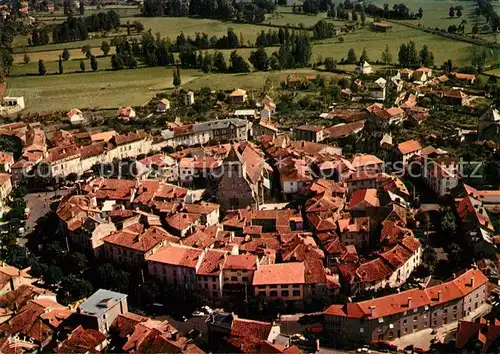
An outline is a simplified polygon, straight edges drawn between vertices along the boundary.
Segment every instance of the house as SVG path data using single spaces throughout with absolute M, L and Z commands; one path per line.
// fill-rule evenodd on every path
M 278 129 L 273 122 L 269 119 L 270 120 L 263 119 L 261 118 L 258 124 L 254 124 L 253 127 L 253 138 L 257 139 L 264 136 L 271 136 L 273 137 L 277 135 L 279 130 Z
M 190 91 L 188 91 L 185 96 L 185 104 L 186 106 L 190 106 L 194 104 L 195 103 L 194 92 Z
M 233 114 L 234 117 L 241 119 L 252 120 L 256 118 L 256 113 L 255 109 L 241 109 L 239 110 L 235 110 Z
M 194 290 L 198 288 L 196 277 L 196 273 L 202 261 L 205 252 L 201 249 L 174 244 L 170 244 L 160 248 L 157 252 L 146 257 L 147 266 L 148 272 L 153 278 L 162 283 L 177 286 L 181 286 L 189 290 Z
M 20 287 L 24 285 L 31 285 L 36 279 L 31 277 L 28 273 L 29 269 L 20 270 L 14 267 L 8 266 L 2 266 L 0 269 L 0 295 L 3 295 L 11 291 L 15 291 Z
M 85 329 L 80 325 L 72 331 L 65 340 L 58 344 L 57 348 L 55 350 L 56 353 L 74 353 L 83 351 L 88 353 L 101 352 L 107 347 L 108 343 L 106 336 L 102 333 L 94 329 Z
M 393 28 L 393 25 L 379 22 L 373 22 L 371 28 L 376 31 L 383 32 L 387 32 Z
M 359 75 L 369 75 L 374 73 L 372 66 L 366 61 L 363 62 L 359 64 L 355 69 L 356 74 Z
M 296 88 L 294 89 L 300 88 L 300 87 L 302 83 L 302 78 L 297 74 L 289 74 L 285 80 L 285 83 L 288 88 Z
M 275 107 L 274 109 L 269 105 L 266 104 L 262 110 L 261 109 L 260 115 L 261 119 L 270 120 L 271 116 L 275 111 Z
M 11 172 L 11 167 L 14 163 L 14 158 L 13 153 L 7 152 L 1 152 L 0 150 L 0 172 L 9 173 Z
M 310 125 L 302 125 L 294 128 L 294 133 L 296 140 L 301 140 L 314 142 L 318 143 L 322 141 L 325 136 L 324 132 L 324 128 L 320 126 Z
M 467 106 L 469 101 L 469 99 L 468 95 L 463 92 L 463 90 L 459 89 L 452 89 L 445 92 L 444 93 L 443 97 L 444 101 L 448 104 L 454 105 Z
M 299 308 L 302 306 L 302 301 L 304 300 L 305 268 L 304 262 L 289 262 L 276 264 L 262 265 L 258 267 L 254 274 L 253 283 L 254 292 L 255 296 L 261 296 L 270 300 L 281 299 L 287 303 L 290 303 Z
M 358 172 L 365 171 L 382 172 L 384 162 L 374 155 L 366 154 L 356 154 L 351 162 L 352 168 Z
M 167 99 L 165 98 L 160 100 L 157 106 L 157 112 L 162 113 L 163 113 L 170 109 L 170 101 Z
M 395 161 L 398 161 L 402 163 L 402 168 L 405 169 L 410 159 L 415 155 L 419 155 L 422 148 L 418 140 L 408 140 L 397 145 L 394 150 L 395 154 Z
M 223 267 L 223 277 L 224 281 L 223 292 L 223 296 L 238 296 L 245 293 L 251 292 L 254 275 L 255 272 L 259 263 L 257 256 L 252 254 L 242 254 L 240 255 L 228 255 Z
M 413 73 L 413 77 L 415 81 L 425 82 L 429 80 L 432 76 L 432 69 L 424 67 L 423 67 L 416 69 Z
M 0 173 L 0 202 L 2 203 L 5 201 L 12 191 L 12 186 L 11 175 L 7 173 Z
M 500 132 L 500 112 L 495 107 L 490 107 L 479 119 L 479 138 L 482 139 L 497 141 L 499 140 Z
M 230 93 L 230 97 L 231 103 L 236 104 L 241 104 L 245 103 L 248 99 L 248 96 L 246 90 L 240 89 L 239 88 Z
M 471 85 L 475 82 L 476 78 L 476 75 L 472 74 L 467 74 L 455 72 L 452 72 L 452 74 L 457 80 Z
M 413 74 L 413 70 L 405 68 L 399 70 L 400 79 L 403 80 L 407 80 L 407 81 L 411 79 Z
M 85 118 L 83 117 L 83 113 L 78 109 L 76 108 L 74 108 L 67 113 L 67 117 L 70 119 L 70 123 L 73 125 L 79 125 L 84 123 L 85 122 Z
M 484 274 L 478 270 L 471 269 L 449 281 L 426 289 L 412 289 L 386 296 L 358 302 L 349 302 L 345 304 L 332 305 L 324 311 L 325 321 L 324 334 L 328 343 L 334 346 L 357 346 L 370 343 L 374 341 L 390 340 L 428 329 L 436 330 L 447 324 L 451 324 L 463 318 L 476 314 L 489 297 L 487 289 L 488 280 Z
M 78 310 L 81 320 L 81 324 L 86 328 L 90 328 L 95 329 L 104 334 L 107 334 L 114 320 L 120 315 L 122 315 L 128 312 L 127 297 L 128 295 L 104 289 L 99 289 L 87 299 L 79 305 Z
M 472 321 L 463 320 L 459 321 L 455 345 L 456 349 L 460 349 L 474 354 L 494 352 L 494 348 L 500 347 L 500 320 L 496 319 L 489 321 L 482 317 L 478 320 Z
M 442 196 L 449 194 L 451 190 L 459 184 L 461 178 L 458 172 L 458 165 L 456 159 L 452 158 L 439 158 L 435 159 L 423 160 L 427 161 L 424 172 L 422 175 L 424 181 L 437 195 Z
M 302 188 L 309 184 L 313 179 L 309 167 L 305 161 L 301 159 L 296 159 L 289 157 L 285 159 L 280 161 L 278 168 L 282 194 L 287 198 L 292 196 L 299 192 Z
M 215 298 L 222 298 L 222 291 L 224 283 L 223 274 L 223 269 L 228 251 L 213 249 L 207 249 L 196 272 L 196 280 L 198 285 L 198 289 L 205 292 L 209 296 Z
M 376 111 L 374 113 L 375 116 L 382 121 L 386 121 L 389 125 L 396 124 L 400 124 L 406 117 L 405 112 L 402 108 L 398 107 L 391 107 L 393 108 L 389 108 Z
M 125 121 L 136 118 L 136 113 L 134 109 L 132 107 L 128 106 L 129 107 L 119 107 L 116 113 L 116 117 L 120 119 L 127 120 Z
M 378 79 L 373 83 L 367 86 L 368 88 L 368 97 L 371 99 L 379 101 L 385 101 L 386 95 L 386 87 L 387 81 L 383 78 L 382 77 Z

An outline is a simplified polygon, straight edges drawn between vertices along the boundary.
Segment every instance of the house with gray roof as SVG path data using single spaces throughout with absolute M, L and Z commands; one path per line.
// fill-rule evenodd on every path
M 104 289 L 99 289 L 79 306 L 78 311 L 81 317 L 82 325 L 86 328 L 92 328 L 98 330 L 102 333 L 106 334 L 114 320 L 120 315 L 128 313 L 127 296 L 128 295 Z

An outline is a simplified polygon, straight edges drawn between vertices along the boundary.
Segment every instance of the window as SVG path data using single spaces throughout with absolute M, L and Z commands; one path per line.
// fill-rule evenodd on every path
M 213 276 L 212 275 L 212 280 L 213 282 L 217 281 L 217 277 Z
M 274 289 L 277 288 L 277 285 L 270 285 L 270 288 Z
M 285 290 L 281 291 L 281 296 L 286 297 L 290 296 L 289 295 L 289 291 L 288 290 Z
M 295 288 L 299 288 L 300 287 L 299 284 L 293 284 L 292 287 Z
M 203 280 L 207 281 L 208 279 L 209 278 L 205 275 L 204 277 L 203 275 Z
M 258 289 L 265 289 L 265 285 L 260 285 L 259 284 Z
M 232 276 L 231 279 L 231 281 L 237 281 L 237 277 L 236 276 Z
M 404 326 L 405 325 L 407 324 L 407 320 L 405 318 L 403 321 Z
M 212 285 L 213 290 L 216 290 L 217 289 L 217 285 L 215 284 Z
M 290 286 L 288 285 L 282 285 L 279 287 L 286 289 Z
M 272 297 L 276 297 L 277 295 L 277 291 L 274 290 L 270 292 L 270 296 Z
M 242 276 L 242 281 L 247 282 L 249 280 L 248 277 L 244 276 L 243 278 Z
M 418 317 L 416 316 L 413 317 L 413 322 L 416 322 L 418 319 Z
M 257 295 L 262 296 L 266 296 L 266 292 L 265 291 L 261 291 L 257 293 L 259 294 Z
M 293 290 L 293 296 L 300 296 L 300 290 Z
M 229 277 L 224 277 L 224 281 L 228 281 L 229 279 Z

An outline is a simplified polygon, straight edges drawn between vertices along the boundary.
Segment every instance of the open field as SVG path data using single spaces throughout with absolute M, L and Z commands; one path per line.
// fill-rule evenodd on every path
M 93 14 L 100 12 L 112 10 L 116 11 L 121 18 L 131 17 L 140 15 L 140 10 L 138 6 L 120 5 L 112 5 L 104 7 L 98 10 L 96 6 L 86 5 L 85 8 L 85 12 L 84 16 L 89 16 Z M 45 21 L 46 18 L 58 18 L 65 19 L 66 17 L 64 14 L 62 9 L 51 13 L 47 12 L 41 12 L 39 13 L 35 12 L 35 17 L 41 17 Z M 80 14 L 76 14 L 77 17 Z
M 12 66 L 10 75 L 13 77 L 29 75 L 38 75 L 38 60 L 33 60 L 26 64 L 22 63 L 16 63 Z M 80 71 L 80 59 L 71 59 L 67 61 L 63 61 L 63 71 L 65 74 Z M 103 70 L 111 68 L 111 61 L 110 56 L 106 57 L 97 57 L 98 65 L 98 70 Z M 58 68 L 58 61 L 45 61 L 45 66 L 48 74 L 57 74 L 59 69 Z M 86 67 L 86 71 L 91 71 L 90 60 L 82 57 Z M 25 80 L 31 80 L 31 78 L 26 77 Z
M 50 61 L 58 61 L 59 57 L 62 53 L 62 50 L 50 50 L 52 51 L 32 52 L 27 53 L 29 57 L 31 62 L 37 62 L 41 59 L 47 62 Z M 86 59 L 85 55 L 81 51 L 81 49 L 70 49 L 70 59 L 75 60 Z M 13 54 L 14 63 L 24 63 L 24 53 Z M 100 47 L 93 47 L 92 50 L 92 54 L 96 56 L 102 56 L 103 52 L 101 51 Z M 115 54 L 115 50 L 112 46 L 108 55 Z
M 420 7 L 423 9 L 423 19 L 407 21 L 414 24 L 421 24 L 422 26 L 434 28 L 446 29 L 451 25 L 459 26 L 462 20 L 466 20 L 465 31 L 467 33 L 471 33 L 473 25 L 475 24 L 475 17 L 472 17 L 472 1 L 440 0 L 408 0 L 403 2 L 409 8 L 411 12 L 417 12 Z M 464 9 L 461 18 L 455 17 L 450 19 L 449 14 L 449 8 L 452 6 L 462 6 Z M 398 0 L 373 0 L 372 3 L 382 7 L 384 3 L 388 3 L 391 9 L 394 4 L 402 3 Z M 483 38 L 489 40 L 494 41 L 494 34 L 488 34 L 484 35 L 479 35 Z M 484 23 L 484 18 L 481 22 Z
M 434 54 L 435 58 L 435 64 L 439 66 L 441 63 L 450 58 L 458 65 L 466 65 L 470 63 L 470 54 L 474 46 L 468 43 L 446 40 L 441 37 L 418 30 L 395 24 L 391 31 L 386 33 L 374 32 L 369 29 L 363 29 L 353 33 L 344 36 L 344 42 L 340 43 L 334 38 L 317 42 L 313 48 L 313 57 L 320 55 L 324 58 L 331 55 L 336 61 L 347 57 L 347 53 L 350 48 L 354 48 L 358 57 L 362 52 L 365 47 L 371 61 L 380 60 L 381 54 L 387 44 L 393 55 L 393 61 L 397 61 L 397 55 L 401 44 L 406 43 L 411 40 L 415 41 L 418 51 L 425 43 Z
M 27 111 L 67 110 L 73 107 L 88 108 L 111 108 L 128 105 L 141 105 L 150 99 L 156 92 L 167 89 L 172 88 L 172 69 L 161 67 L 130 70 L 90 72 L 82 74 L 74 74 L 39 76 L 10 78 L 8 82 L 8 95 L 21 95 L 25 97 Z M 195 70 L 181 70 L 183 84 L 203 74 Z
M 316 15 L 298 14 L 291 13 L 291 7 L 289 12 L 280 12 L 266 18 L 264 22 L 265 24 L 280 25 L 286 26 L 285 25 L 298 26 L 302 23 L 306 29 L 307 28 L 313 26 L 319 21 L 323 19 L 327 18 L 326 13 L 320 13 Z
M 144 17 L 136 19 L 144 24 L 145 30 L 151 29 L 153 34 L 159 32 L 163 38 L 169 37 L 173 40 L 182 32 L 187 36 L 194 36 L 197 32 L 201 33 L 204 32 L 211 36 L 215 36 L 220 37 L 226 34 L 229 27 L 233 28 L 238 37 L 242 32 L 245 42 L 249 40 L 254 43 L 259 33 L 263 30 L 267 31 L 268 27 L 257 25 L 226 22 L 210 19 L 181 18 L 173 17 L 162 17 L 146 18 Z

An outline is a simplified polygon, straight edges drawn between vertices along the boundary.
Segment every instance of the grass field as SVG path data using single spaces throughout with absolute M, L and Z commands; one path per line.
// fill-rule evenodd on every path
M 41 59 L 45 61 L 58 61 L 59 57 L 62 53 L 62 50 L 51 50 L 53 51 L 31 52 L 27 53 L 29 57 L 31 62 L 37 62 Z M 70 49 L 70 59 L 75 60 L 82 59 L 86 59 L 85 56 L 81 51 L 81 49 Z M 13 54 L 14 63 L 24 63 L 24 53 Z M 92 54 L 96 56 L 100 56 L 104 54 L 99 47 L 93 47 L 92 50 Z M 111 55 L 115 53 L 115 50 L 113 46 L 108 54 Z
M 302 24 L 307 28 L 312 26 L 322 19 L 327 18 L 325 13 L 320 13 L 316 15 L 299 14 L 295 14 L 290 12 L 280 12 L 270 16 L 268 16 L 264 22 L 266 24 L 281 25 L 285 25 L 298 26 Z
M 38 75 L 38 61 L 33 60 L 26 64 L 22 63 L 16 63 L 12 66 L 10 75 L 14 77 L 28 75 Z M 80 72 L 80 59 L 71 59 L 67 61 L 63 61 L 63 72 L 65 73 Z M 106 57 L 97 57 L 98 65 L 98 70 L 105 70 L 111 68 L 111 62 L 110 55 Z M 45 61 L 45 66 L 48 74 L 54 74 L 58 73 L 59 67 L 58 61 Z M 81 57 L 86 67 L 86 71 L 91 71 L 90 63 L 89 59 Z M 26 80 L 31 80 L 31 78 L 26 78 Z
M 28 78 L 24 77 L 10 78 L 8 82 L 8 94 L 16 96 L 24 95 L 26 103 L 26 111 L 66 110 L 73 107 L 88 108 L 110 108 L 127 105 L 140 105 L 148 101 L 156 92 L 167 89 L 172 88 L 172 68 L 157 67 L 133 70 L 92 72 L 81 74 L 50 75 L 44 77 L 36 76 Z M 182 82 L 186 83 L 202 74 L 195 70 L 181 70 Z

